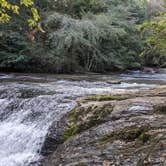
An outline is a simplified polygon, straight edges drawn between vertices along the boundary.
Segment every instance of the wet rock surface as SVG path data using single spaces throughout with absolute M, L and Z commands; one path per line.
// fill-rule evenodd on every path
M 140 165 L 145 162 L 149 162 L 149 156 L 143 159 L 133 154 L 133 159 L 130 153 L 135 150 L 134 146 L 140 148 L 145 146 L 145 151 L 147 151 L 146 145 L 150 147 L 149 143 L 154 138 L 158 135 L 157 130 L 160 130 L 162 134 L 164 129 L 165 105 L 165 97 L 166 91 L 164 87 L 156 88 L 160 85 L 166 85 L 166 74 L 162 73 L 147 74 L 140 71 L 133 71 L 130 73 L 109 74 L 103 75 L 99 74 L 75 75 L 54 75 L 32 74 L 19 74 L 15 73 L 7 74 L 0 74 L 0 162 L 0 166 L 38 166 L 43 164 L 44 166 L 83 165 L 121 165 L 116 162 L 122 162 L 122 165 L 128 164 L 126 160 L 130 160 L 129 164 L 132 165 L 140 159 Z M 137 154 L 144 157 L 144 152 L 140 150 Z M 160 145 L 161 149 L 165 146 L 164 141 Z M 149 87 L 154 89 L 149 91 Z M 128 148 L 130 151 L 124 151 Z M 161 161 L 164 155 L 162 153 Z
M 43 153 L 45 150 L 45 158 L 41 165 L 44 166 L 147 166 L 166 166 L 166 86 L 161 86 L 157 88 L 140 90 L 132 92 L 128 91 L 109 95 L 106 97 L 102 95 L 94 96 L 83 98 L 78 101 L 79 106 L 65 116 L 56 124 L 53 123 L 47 135 L 45 143 L 43 146 Z

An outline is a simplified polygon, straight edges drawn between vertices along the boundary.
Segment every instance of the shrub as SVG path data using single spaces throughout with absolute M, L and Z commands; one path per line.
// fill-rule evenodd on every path
M 151 21 L 147 21 L 145 22 L 139 27 L 142 33 L 142 34 L 145 44 L 144 50 L 141 55 L 145 64 L 145 65 L 152 66 L 156 66 L 165 67 L 166 61 L 166 15 L 165 13 L 161 13 L 156 17 L 154 17 Z
M 140 44 L 134 34 L 135 33 L 132 26 L 130 21 L 126 22 L 122 21 L 123 19 L 117 21 L 118 17 L 114 19 L 115 15 L 111 17 L 111 13 L 102 14 L 98 15 L 91 15 L 90 20 L 86 14 L 86 18 L 80 20 L 74 19 L 68 16 L 61 15 L 57 13 L 53 14 L 54 15 L 49 16 L 45 23 L 48 33 L 48 37 L 46 41 L 47 42 L 47 46 L 55 56 L 70 56 L 77 64 L 83 68 L 88 71 L 100 71 L 116 69 L 122 69 L 130 67 L 132 63 L 138 60 L 136 57 L 140 49 Z M 133 37 L 130 37 L 132 33 Z

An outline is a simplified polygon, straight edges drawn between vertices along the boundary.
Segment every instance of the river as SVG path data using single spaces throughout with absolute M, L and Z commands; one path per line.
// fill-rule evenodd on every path
M 7 74 L 1 73 L 0 76 L 0 145 L 0 166 L 37 166 L 39 161 L 42 157 L 40 151 L 45 139 L 49 127 L 53 122 L 57 121 L 65 114 L 73 109 L 77 105 L 76 100 L 78 98 L 87 95 L 107 93 L 114 93 L 120 91 L 133 90 L 141 88 L 150 88 L 166 84 L 166 73 L 147 74 L 136 71 L 125 74 L 114 74 L 102 75 L 98 74 L 82 75 L 56 75 L 34 74 Z M 117 84 L 112 84 L 111 81 L 122 80 Z

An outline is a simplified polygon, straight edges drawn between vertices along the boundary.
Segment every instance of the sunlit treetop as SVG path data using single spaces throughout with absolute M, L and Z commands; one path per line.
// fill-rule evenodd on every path
M 40 17 L 38 13 L 38 11 L 34 6 L 34 0 L 19 0 L 19 5 L 17 4 L 13 4 L 11 3 L 7 0 L 0 0 L 0 25 L 1 23 L 5 23 L 9 22 L 12 16 L 11 17 L 11 13 L 18 15 L 19 15 L 20 11 L 21 6 L 22 7 L 26 7 L 31 11 L 31 15 L 32 15 L 30 19 L 27 20 L 29 27 L 32 28 L 38 26 L 38 23 L 40 19 Z

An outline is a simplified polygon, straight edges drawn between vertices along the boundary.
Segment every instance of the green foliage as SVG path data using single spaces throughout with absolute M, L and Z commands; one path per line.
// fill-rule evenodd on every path
M 140 60 L 138 55 L 142 49 L 142 44 L 136 29 L 134 27 L 144 19 L 144 8 L 135 0 L 127 0 L 123 1 L 111 0 L 57 0 L 56 2 L 49 0 L 41 0 L 40 3 L 36 0 L 34 6 L 30 6 L 31 10 L 27 9 L 23 12 L 21 11 L 25 8 L 21 8 L 19 18 L 12 14 L 12 19 L 9 23 L 1 25 L 0 30 L 1 36 L 0 43 L 2 50 L 0 50 L 0 56 L 2 55 L 0 62 L 1 70 L 10 70 L 36 72 L 44 72 L 63 73 L 81 71 L 87 71 L 104 72 L 113 70 L 136 69 L 141 67 Z M 46 33 L 37 32 L 35 35 L 35 42 L 33 43 L 27 38 L 31 33 L 25 23 L 27 19 L 31 26 L 35 26 L 37 24 L 32 21 L 38 22 L 39 18 L 37 10 L 33 7 L 35 6 L 39 9 L 42 22 L 41 23 Z M 19 0 L 15 0 L 16 4 L 20 1 Z M 31 20 L 30 15 L 32 14 L 33 20 Z M 16 36 L 12 34 L 19 34 Z
M 25 37 L 18 33 L 10 33 L 9 35 L 5 33 L 0 36 L 0 67 L 3 71 L 4 68 L 8 69 L 12 69 L 17 70 L 15 69 L 21 70 L 25 70 L 26 68 L 26 64 L 30 58 L 30 55 L 29 57 L 26 55 L 28 53 L 28 48 L 27 50 L 28 44 L 28 42 L 27 42 Z M 26 51 L 26 54 L 25 53 Z
M 64 140 L 67 140 L 76 134 L 77 130 L 77 128 L 75 124 L 73 123 L 72 122 L 64 132 L 64 136 L 63 134 L 64 138 Z
M 147 21 L 145 22 L 139 27 L 142 33 L 145 43 L 145 47 L 143 52 L 142 55 L 144 59 L 146 65 L 166 67 L 166 13 L 160 13 L 159 15 L 154 18 L 150 21 Z
M 63 13 L 66 13 L 72 16 L 73 17 L 77 18 L 81 18 L 85 13 L 90 12 L 94 14 L 103 13 L 101 12 L 106 12 L 108 8 L 107 4 L 106 4 L 105 0 L 67 0 L 65 1 L 59 0 L 56 1 L 56 6 L 57 10 Z
M 87 12 L 80 20 L 76 19 L 56 13 L 49 16 L 45 22 L 45 30 L 46 28 L 48 33 L 47 46 L 55 56 L 70 56 L 76 64 L 87 71 L 97 71 L 101 72 L 115 69 L 138 68 L 140 67 L 138 60 L 137 55 L 141 48 L 141 44 L 134 28 L 137 19 L 132 19 L 132 12 L 129 11 L 128 7 L 124 9 L 120 4 L 117 8 L 112 11 L 110 10 L 105 13 L 95 14 L 91 13 L 87 14 Z
M 37 10 L 34 6 L 33 8 L 34 2 L 33 0 L 20 0 L 18 4 L 17 0 L 15 4 L 14 4 L 7 0 L 0 0 L 0 23 L 4 23 L 9 22 L 12 16 L 11 16 L 10 12 L 12 11 L 14 14 L 19 15 L 20 13 L 20 9 L 22 6 L 25 7 L 30 8 L 32 17 L 28 19 L 28 24 L 31 28 L 36 27 L 38 23 L 40 18 Z

